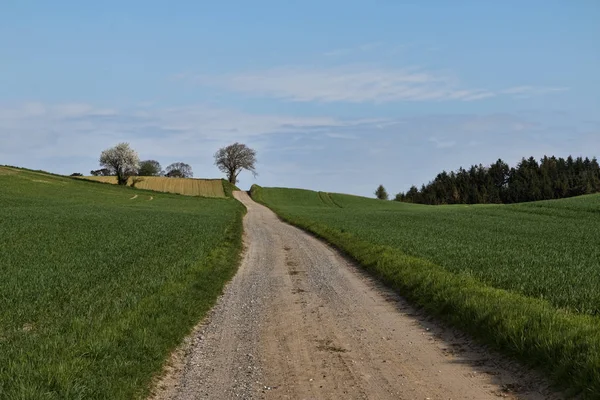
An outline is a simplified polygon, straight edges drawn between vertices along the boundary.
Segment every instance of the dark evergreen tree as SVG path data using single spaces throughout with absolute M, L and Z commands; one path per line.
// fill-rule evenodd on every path
M 375 192 L 376 197 L 381 200 L 388 200 L 388 194 L 386 190 L 383 185 L 379 185 Z
M 481 165 L 473 165 L 467 170 L 461 167 L 455 172 L 442 171 L 432 181 L 418 189 L 414 185 L 405 193 L 397 193 L 395 200 L 400 201 L 435 205 L 444 204 L 512 203 L 563 198 L 600 192 L 600 166 L 596 158 L 567 157 L 567 159 L 545 156 L 538 162 L 534 157 L 524 158 L 513 168 L 500 159 L 488 167 Z

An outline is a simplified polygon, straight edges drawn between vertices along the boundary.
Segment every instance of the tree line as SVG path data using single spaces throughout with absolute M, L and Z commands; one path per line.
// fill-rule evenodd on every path
M 170 177 L 189 178 L 193 177 L 192 167 L 188 164 L 181 162 L 172 163 L 163 170 L 161 164 L 155 160 L 145 160 L 143 161 L 139 161 L 137 168 L 132 168 L 127 171 L 129 176 L 159 176 Z M 117 176 L 116 169 L 109 166 L 96 170 L 89 171 L 92 176 Z
M 94 176 L 116 176 L 119 185 L 126 185 L 130 177 L 159 176 L 178 178 L 193 178 L 192 167 L 188 164 L 181 162 L 172 163 L 163 170 L 161 164 L 155 160 L 147 160 L 141 161 L 136 151 L 132 149 L 128 143 L 119 143 L 119 144 L 102 152 L 99 159 L 100 169 L 89 171 Z M 219 170 L 227 174 L 227 179 L 233 184 L 237 183 L 237 177 L 242 170 L 249 170 L 256 176 L 255 164 L 256 160 L 256 151 L 238 142 L 220 149 L 214 154 L 215 164 Z M 81 176 L 82 174 L 76 173 L 71 176 Z M 133 184 L 140 181 L 134 178 Z
M 511 167 L 501 159 L 486 167 L 481 164 L 472 166 L 468 169 L 460 168 L 449 173 L 442 171 L 430 182 L 419 189 L 413 185 L 406 193 L 400 192 L 395 196 L 396 201 L 435 205 L 448 204 L 468 204 L 513 203 L 564 198 L 600 192 L 600 166 L 596 158 L 569 157 L 565 159 L 545 156 L 538 162 L 533 156 L 527 159 L 523 158 L 515 167 Z

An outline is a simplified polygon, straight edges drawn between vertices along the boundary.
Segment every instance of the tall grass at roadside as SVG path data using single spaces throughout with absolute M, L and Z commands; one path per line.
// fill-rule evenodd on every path
M 367 269 L 415 303 L 499 349 L 546 371 L 558 385 L 568 387 L 573 394 L 579 392 L 588 398 L 597 398 L 600 391 L 600 264 L 600 212 L 600 194 L 564 200 L 502 206 L 426 206 L 396 203 L 339 194 L 329 194 L 336 207 L 326 203 L 320 193 L 294 189 L 264 188 L 253 186 L 252 198 L 269 206 L 284 219 L 322 237 L 346 252 Z
M 0 167 L 0 399 L 120 399 L 145 398 L 154 375 L 159 373 L 167 356 L 211 307 L 226 281 L 235 274 L 241 245 L 241 221 L 244 209 L 239 202 L 229 199 L 211 199 L 159 194 L 8 168 Z
M 233 197 L 233 191 L 239 191 L 240 189 L 235 185 L 231 183 L 227 180 L 226 179 L 222 179 L 223 190 L 226 197 Z

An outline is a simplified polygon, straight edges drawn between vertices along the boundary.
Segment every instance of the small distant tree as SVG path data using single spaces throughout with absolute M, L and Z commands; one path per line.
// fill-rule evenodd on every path
M 383 185 L 379 185 L 379 186 L 375 192 L 376 197 L 381 200 L 388 200 L 388 194 L 386 190 Z
M 188 164 L 181 162 L 177 162 L 169 165 L 166 169 L 165 177 L 189 178 L 193 177 L 192 167 Z
M 217 151 L 214 156 L 215 160 L 215 164 L 221 172 L 226 173 L 228 181 L 233 184 L 237 184 L 237 178 L 240 172 L 245 169 L 253 173 L 254 176 L 258 176 L 255 169 L 256 159 L 256 151 L 243 144 L 237 142 L 233 144 L 222 148 Z
M 154 160 L 146 160 L 140 162 L 140 164 L 138 172 L 138 176 L 159 176 L 163 174 L 161 165 L 158 161 Z
M 90 171 L 90 174 L 93 176 L 111 176 L 113 175 L 110 169 L 106 168 L 101 168 L 103 169 L 94 170 Z
M 74 177 L 80 177 L 84 175 L 80 173 L 79 173 L 73 173 L 69 176 Z
M 120 143 L 112 148 L 107 149 L 102 152 L 99 161 L 100 165 L 110 170 L 112 174 L 117 176 L 117 181 L 119 185 L 127 185 L 128 178 L 136 174 L 139 167 L 139 158 L 137 153 L 130 147 L 128 143 Z

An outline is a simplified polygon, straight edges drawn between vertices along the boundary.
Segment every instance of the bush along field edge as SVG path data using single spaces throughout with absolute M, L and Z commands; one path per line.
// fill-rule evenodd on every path
M 596 398 L 600 392 L 600 325 L 596 317 L 580 315 L 557 309 L 545 301 L 490 287 L 467 275 L 452 273 L 427 260 L 407 255 L 395 248 L 370 243 L 352 235 L 308 219 L 291 215 L 264 201 L 262 187 L 253 184 L 250 193 L 254 200 L 270 208 L 283 220 L 311 233 L 333 245 L 352 258 L 374 276 L 429 313 L 466 332 L 486 344 L 546 373 L 558 387 L 567 389 L 567 395 L 581 395 L 585 398 Z
M 222 179 L 222 183 L 224 192 L 225 193 L 225 197 L 229 198 L 233 198 L 233 191 L 240 191 L 240 190 L 236 185 L 231 183 L 227 180 L 226 179 Z

